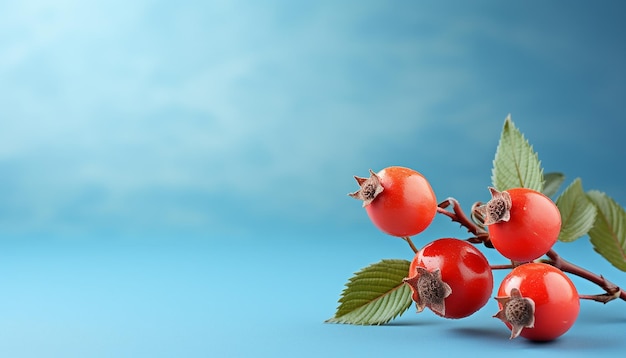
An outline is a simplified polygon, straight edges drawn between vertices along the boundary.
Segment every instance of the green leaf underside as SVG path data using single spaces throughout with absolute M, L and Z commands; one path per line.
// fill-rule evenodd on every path
M 531 189 L 542 192 L 543 186 L 543 171 L 537 155 L 531 146 L 520 131 L 515 127 L 509 115 L 506 119 L 504 125 L 493 163 L 492 178 L 492 183 L 495 188 L 501 191 L 517 187 L 522 187 Z
M 408 273 L 410 262 L 406 260 L 382 260 L 363 269 L 355 274 L 346 284 L 346 288 L 343 290 L 335 316 L 325 322 L 330 323 L 341 323 L 363 325 L 379 325 L 387 323 L 403 313 L 409 308 L 412 302 L 410 288 L 402 282 Z
M 622 271 L 626 271 L 626 213 L 623 208 L 603 192 L 593 190 L 586 193 L 597 208 L 597 213 L 594 225 L 588 234 L 594 249 L 606 259 L 614 266 Z
M 544 183 L 543 194 L 549 197 L 554 196 L 558 191 L 565 179 L 565 175 L 561 173 L 556 172 L 544 173 Z
M 589 230 L 593 227 L 596 217 L 596 207 L 588 198 L 583 189 L 581 179 L 577 178 L 570 184 L 556 200 L 556 204 L 560 211 L 562 224 L 558 240 L 564 242 L 571 242 L 587 234 Z

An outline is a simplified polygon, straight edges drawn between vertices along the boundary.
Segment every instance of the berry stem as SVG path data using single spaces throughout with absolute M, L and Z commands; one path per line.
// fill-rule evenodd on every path
M 460 206 L 457 200 L 453 198 L 448 198 L 438 204 L 437 211 L 439 213 L 448 216 L 452 221 L 460 223 L 464 227 L 471 233 L 477 236 L 485 231 L 481 229 L 470 220 L 468 218 L 463 211 Z M 450 206 L 452 206 L 452 212 L 445 210 Z
M 612 295 L 608 293 L 595 295 L 579 295 L 579 299 L 585 299 L 600 302 L 606 304 L 606 303 L 615 299 L 620 296 L 618 292 L 615 292 L 617 293 Z
M 592 296 L 582 295 L 581 298 L 594 300 L 605 303 L 613 299 L 618 298 L 626 301 L 626 292 L 602 276 L 593 273 L 564 259 L 552 249 L 546 254 L 549 259 L 542 261 L 571 274 L 578 276 L 596 284 L 606 291 L 606 294 Z
M 474 243 L 482 243 L 491 248 L 492 247 L 489 238 L 489 233 L 480 227 L 467 217 L 457 200 L 453 198 L 448 198 L 437 205 L 437 212 L 450 218 L 454 222 L 458 222 L 461 226 L 466 228 L 468 232 L 474 235 L 474 237 L 468 239 L 469 242 Z M 452 211 L 446 210 L 449 206 L 452 206 Z
M 515 265 L 511 264 L 504 264 L 500 265 L 490 265 L 490 268 L 493 270 L 512 269 L 515 268 Z
M 406 236 L 401 238 L 406 241 L 409 245 L 415 254 L 416 253 L 418 252 L 418 250 L 412 241 L 410 237 Z

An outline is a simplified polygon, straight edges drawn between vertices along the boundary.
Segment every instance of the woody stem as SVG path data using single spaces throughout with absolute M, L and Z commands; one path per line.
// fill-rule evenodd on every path
M 466 228 L 468 232 L 475 236 L 467 240 L 473 243 L 483 243 L 489 247 L 490 247 L 490 242 L 488 233 L 484 229 L 480 227 L 467 217 L 457 200 L 453 198 L 448 198 L 437 205 L 437 212 L 450 218 L 454 222 L 459 223 L 462 227 Z M 445 210 L 452 205 L 452 211 Z
M 418 252 L 418 250 L 412 241 L 410 237 L 406 236 L 401 238 L 406 241 L 409 245 L 415 254 L 416 253 Z
M 606 279 L 601 275 L 597 275 L 570 262 L 565 260 L 552 249 L 546 254 L 549 259 L 542 261 L 558 268 L 563 271 L 583 278 L 599 286 L 606 291 L 607 295 L 585 296 L 581 296 L 581 298 L 590 299 L 603 302 L 605 303 L 615 298 L 619 298 L 626 301 L 626 292 L 613 283 Z M 598 297 L 604 297 L 599 300 Z

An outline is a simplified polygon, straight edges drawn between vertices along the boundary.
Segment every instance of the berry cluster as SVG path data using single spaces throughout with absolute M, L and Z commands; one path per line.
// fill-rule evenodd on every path
M 505 121 L 493 164 L 491 198 L 487 203 L 477 202 L 471 207 L 471 215 L 466 215 L 454 198 L 448 198 L 438 203 L 432 187 L 423 175 L 409 168 L 394 166 L 386 168 L 376 173 L 370 170 L 370 177 L 355 177 L 360 189 L 348 195 L 360 200 L 373 224 L 383 232 L 406 240 L 415 255 L 412 260 L 383 260 L 358 271 L 346 284 L 335 315 L 325 322 L 370 325 L 385 324 L 405 312 L 415 303 L 418 313 L 427 308 L 439 316 L 452 319 L 468 317 L 482 308 L 494 297 L 499 308 L 493 317 L 502 320 L 510 330 L 512 339 L 519 336 L 536 341 L 551 341 L 562 335 L 570 329 L 578 317 L 581 298 L 605 303 L 617 299 L 626 300 L 626 291 L 599 275 L 563 259 L 553 248 L 556 242 L 569 242 L 588 236 L 594 250 L 620 271 L 626 271 L 626 210 L 605 193 L 597 190 L 584 191 L 580 177 L 576 179 L 556 197 L 565 175 L 557 172 L 544 173 L 537 155 L 523 135 L 514 125 L 509 116 Z M 438 213 L 463 226 L 471 236 L 465 239 L 445 237 L 428 243 L 418 250 L 411 237 L 420 234 L 429 227 Z M 593 295 L 580 295 L 568 275 L 574 275 L 599 286 L 605 293 Z M 496 251 L 510 263 L 492 265 L 478 248 L 479 244 Z M 495 291 L 494 270 L 509 270 Z
M 542 341 L 553 340 L 568 331 L 578 317 L 580 296 L 570 278 L 558 267 L 537 260 L 547 254 L 555 255 L 551 250 L 558 238 L 561 228 L 561 213 L 552 200 L 540 192 L 525 188 L 513 188 L 502 191 L 490 188 L 492 198 L 485 204 L 477 203 L 472 209 L 471 221 L 463 214 L 457 203 L 454 214 L 444 209 L 455 202 L 451 198 L 439 205 L 429 182 L 418 172 L 408 168 L 393 166 L 376 173 L 371 170 L 368 178 L 355 177 L 360 189 L 349 195 L 363 201 L 363 206 L 374 225 L 385 233 L 407 240 L 415 253 L 403 282 L 411 291 L 411 297 L 420 313 L 426 307 L 441 317 L 457 319 L 469 316 L 485 306 L 493 294 L 494 284 L 492 269 L 507 268 L 511 270 L 501 283 L 495 296 L 500 310 L 493 316 L 502 320 L 511 331 L 511 339 L 520 336 L 532 340 Z M 453 238 L 441 238 L 433 241 L 418 250 L 411 241 L 410 236 L 419 234 L 430 225 L 438 211 L 459 222 L 475 235 L 470 241 Z M 482 243 L 492 248 L 511 261 L 510 265 L 492 266 L 475 243 Z

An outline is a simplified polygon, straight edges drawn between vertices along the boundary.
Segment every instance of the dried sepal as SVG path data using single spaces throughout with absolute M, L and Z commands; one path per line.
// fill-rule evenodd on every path
M 409 285 L 413 293 L 412 298 L 416 305 L 418 313 L 423 311 L 426 306 L 434 312 L 445 317 L 445 300 L 452 292 L 451 287 L 446 283 L 442 279 L 440 270 L 429 271 L 421 267 L 417 267 L 415 275 L 404 279 L 404 282 Z
M 360 177 L 356 176 L 354 177 L 360 187 L 357 191 L 347 194 L 352 197 L 363 201 L 363 207 L 369 205 L 384 189 L 380 181 L 379 176 L 370 169 L 370 177 L 368 178 Z
M 512 202 L 510 195 L 507 191 L 499 191 L 493 187 L 489 187 L 492 197 L 486 204 L 482 205 L 476 209 L 484 220 L 484 225 L 486 226 L 497 223 L 509 221 Z
M 517 338 L 524 328 L 533 328 L 535 320 L 534 314 L 535 310 L 535 303 L 531 298 L 523 297 L 517 288 L 512 288 L 509 296 L 495 298 L 500 304 L 501 308 L 493 317 L 497 318 L 510 325 L 511 329 L 511 334 L 510 339 Z

